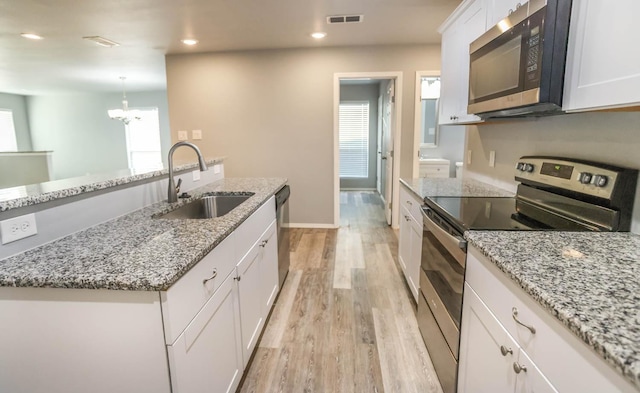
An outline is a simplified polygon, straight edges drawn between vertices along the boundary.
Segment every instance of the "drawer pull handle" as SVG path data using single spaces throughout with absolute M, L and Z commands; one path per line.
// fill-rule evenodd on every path
M 504 347 L 506 346 L 501 345 L 500 348 L 501 353 L 503 356 L 507 356 L 507 354 L 513 354 L 513 350 L 510 348 Z
M 406 221 L 410 221 L 411 218 L 409 216 L 405 215 L 404 218 L 405 216 Z
M 268 238 L 267 240 L 263 240 L 260 244 L 259 246 L 261 247 L 265 247 L 268 242 Z
M 203 281 L 203 285 L 207 283 L 208 281 L 212 280 L 217 277 L 217 269 L 214 268 L 211 277 L 207 278 L 206 277 Z
M 411 206 L 412 206 L 412 202 L 408 200 L 405 202 L 410 205 Z
M 237 276 L 233 278 L 235 280 L 239 282 L 241 280 L 241 276 Z
M 537 333 L 536 332 L 536 330 L 533 326 L 527 325 L 522 322 L 518 319 L 518 311 L 516 307 L 513 307 L 512 310 L 512 316 L 516 323 L 520 324 L 520 325 L 525 327 L 533 334 Z
M 516 374 L 518 374 L 521 372 L 526 372 L 527 370 L 526 366 L 518 364 L 519 363 L 515 362 L 513 364 L 513 368 Z

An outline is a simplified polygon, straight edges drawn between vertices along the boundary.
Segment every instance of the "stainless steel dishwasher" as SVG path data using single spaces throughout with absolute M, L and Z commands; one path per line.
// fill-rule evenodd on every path
M 278 259 L 279 281 L 280 290 L 289 271 L 290 261 L 290 256 L 289 251 L 290 245 L 289 222 L 289 205 L 288 201 L 290 194 L 290 187 L 286 184 L 275 194 L 276 202 L 277 230 L 278 246 Z

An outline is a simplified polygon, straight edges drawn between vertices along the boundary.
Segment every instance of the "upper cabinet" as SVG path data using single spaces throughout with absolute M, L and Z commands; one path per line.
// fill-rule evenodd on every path
M 635 25 L 637 17 L 640 13 L 640 2 L 636 0 L 617 0 L 614 7 L 610 2 L 594 0 L 573 1 L 573 7 L 567 58 L 563 110 L 576 111 L 633 106 L 640 105 L 640 52 L 637 48 L 638 34 Z
M 442 37 L 441 96 L 439 106 L 439 124 L 455 124 L 475 122 L 481 121 L 479 117 L 467 114 L 469 71 L 469 44 L 485 32 L 487 25 L 487 8 L 484 0 L 464 1 L 454 12 L 440 29 Z
M 487 7 L 488 10 L 487 15 L 487 29 L 488 29 L 497 24 L 503 19 L 508 16 L 514 11 L 519 8 L 524 4 L 526 4 L 526 0 L 485 0 L 488 2 Z

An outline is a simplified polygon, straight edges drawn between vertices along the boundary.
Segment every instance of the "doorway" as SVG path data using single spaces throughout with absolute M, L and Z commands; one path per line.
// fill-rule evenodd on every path
M 340 189 L 372 189 L 377 191 L 383 200 L 387 224 L 398 227 L 398 214 L 394 207 L 398 198 L 400 151 L 400 132 L 401 118 L 395 114 L 401 113 L 401 100 L 402 72 L 384 72 L 382 73 L 340 73 L 334 74 L 334 225 L 338 228 L 340 221 Z M 366 163 L 362 140 L 360 140 L 360 168 L 367 167 L 366 183 L 357 183 L 340 175 L 345 173 L 345 165 L 341 166 L 341 156 L 343 161 L 352 159 L 345 152 L 348 146 L 341 142 L 340 123 L 341 99 L 347 97 L 342 90 L 348 86 L 376 85 L 379 91 L 376 99 L 366 99 L 369 116 L 368 126 L 378 130 L 375 136 L 369 132 L 367 141 L 368 151 Z M 377 119 L 371 119 L 370 113 L 374 109 L 378 114 Z

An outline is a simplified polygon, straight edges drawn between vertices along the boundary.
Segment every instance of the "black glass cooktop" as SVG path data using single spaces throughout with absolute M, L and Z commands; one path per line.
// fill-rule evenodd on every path
M 543 230 L 552 228 L 518 213 L 516 209 L 516 198 L 506 197 L 430 197 L 425 199 L 426 205 L 442 216 L 452 225 L 461 232 L 468 230 Z

